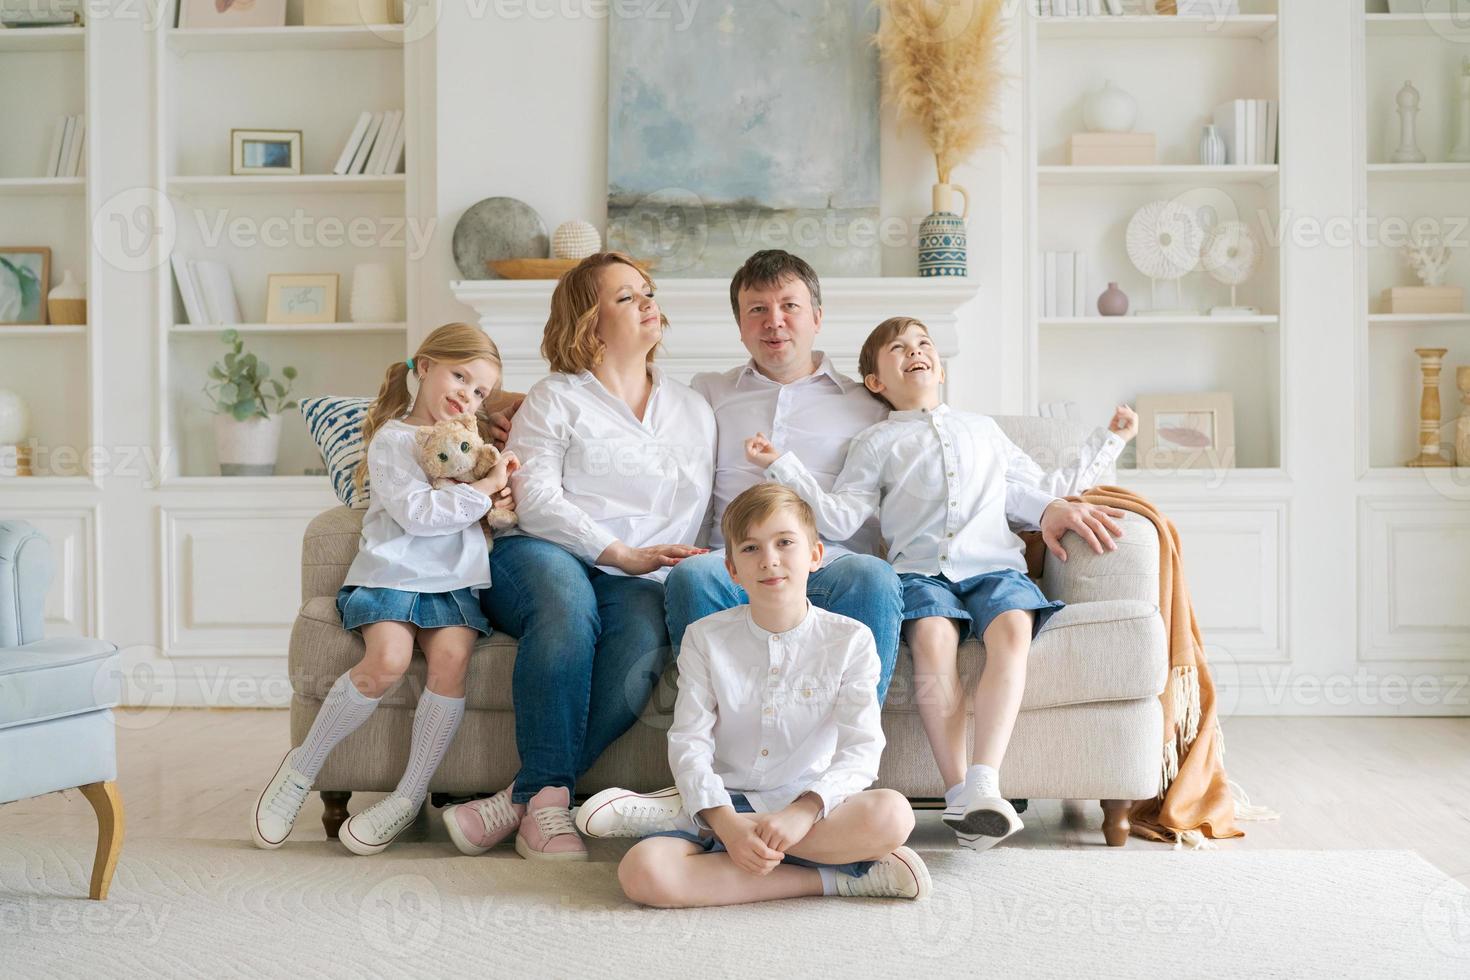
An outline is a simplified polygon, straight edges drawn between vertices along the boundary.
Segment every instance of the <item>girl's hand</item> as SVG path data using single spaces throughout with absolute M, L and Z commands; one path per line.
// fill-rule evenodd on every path
M 607 547 L 594 564 L 610 565 L 632 576 L 643 575 L 664 567 L 670 567 L 691 556 L 707 553 L 708 549 L 675 544 L 655 545 L 635 549 L 618 540 Z
M 1109 430 L 1118 435 L 1126 442 L 1134 438 L 1138 433 L 1139 425 L 1137 413 L 1129 406 L 1119 404 L 1109 425 Z
M 758 433 L 744 441 L 744 446 L 747 458 L 750 462 L 764 469 L 770 467 L 782 454 L 762 433 Z
M 474 488 L 493 498 L 506 494 L 509 474 L 520 465 L 514 453 L 501 453 L 500 460 L 492 470 L 483 478 L 470 484 Z

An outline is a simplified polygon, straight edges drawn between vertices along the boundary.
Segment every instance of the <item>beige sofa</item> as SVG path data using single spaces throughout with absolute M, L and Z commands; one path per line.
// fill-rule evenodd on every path
M 1104 834 L 1111 845 L 1127 841 L 1127 804 L 1157 794 L 1161 771 L 1162 713 L 1158 699 L 1167 678 L 1167 647 L 1158 610 L 1158 539 L 1150 522 L 1129 514 L 1118 550 L 1098 557 L 1071 535 L 1065 564 L 1047 554 L 1041 586 L 1048 595 L 1068 602 L 1034 642 L 1023 706 L 1001 775 L 1007 794 L 1015 798 L 1100 800 L 1105 811 Z M 334 600 L 356 551 L 363 512 L 337 506 L 310 523 L 303 543 L 301 608 L 290 641 L 292 744 L 301 743 L 334 680 L 362 656 L 362 638 L 341 628 Z M 511 688 L 516 639 L 500 633 L 478 644 L 467 676 L 467 711 L 455 741 L 431 783 L 431 792 L 461 795 L 483 794 L 504 788 L 518 771 Z M 407 676 L 387 694 L 373 718 L 335 749 L 318 777 L 328 834 L 335 837 L 352 791 L 391 791 L 406 764 L 414 706 L 425 679 L 425 661 L 417 655 Z M 671 665 L 638 724 L 615 743 L 576 787 L 580 797 L 614 785 L 643 790 L 671 785 L 664 735 L 671 719 L 676 676 Z M 887 739 L 878 782 L 919 801 L 942 797 L 943 788 L 915 707 L 911 660 L 905 648 L 900 655 L 882 718 Z M 1024 417 L 998 418 L 1009 436 L 1048 469 L 1083 440 L 1087 430 L 1071 422 Z M 965 677 L 977 677 L 985 655 L 981 644 L 970 640 L 960 652 Z

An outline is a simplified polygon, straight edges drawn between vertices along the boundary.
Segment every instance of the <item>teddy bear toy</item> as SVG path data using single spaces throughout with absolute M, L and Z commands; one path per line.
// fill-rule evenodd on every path
M 434 488 L 442 489 L 457 483 L 471 483 L 483 478 L 500 465 L 504 457 L 494 446 L 484 442 L 479 433 L 475 415 L 467 413 L 432 425 L 417 427 L 416 436 L 420 463 Z M 513 526 L 517 523 L 516 512 L 493 506 L 481 522 L 488 546 L 493 546 L 492 531 Z M 513 455 L 508 462 L 512 467 L 516 464 Z

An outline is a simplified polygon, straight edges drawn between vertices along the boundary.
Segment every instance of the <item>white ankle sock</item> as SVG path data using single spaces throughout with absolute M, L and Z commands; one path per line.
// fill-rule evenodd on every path
M 408 766 L 393 793 L 417 803 L 422 803 L 426 796 L 429 781 L 442 760 L 463 717 L 465 699 L 445 697 L 425 688 L 420 696 L 414 717 L 412 742 Z
M 958 802 L 963 794 L 965 783 L 963 780 L 945 790 L 944 797 L 947 806 L 953 806 Z
M 981 796 L 1000 797 L 998 774 L 994 768 L 984 765 L 975 764 L 969 767 L 966 775 L 965 786 L 967 790 Z
M 833 868 L 827 867 L 818 867 L 817 870 L 821 879 L 824 896 L 831 896 L 837 894 L 837 873 Z
M 358 728 L 373 712 L 379 704 L 379 699 L 368 698 L 359 691 L 351 680 L 349 671 L 340 676 L 329 691 L 303 743 L 294 752 L 293 767 L 314 781 L 332 748 Z

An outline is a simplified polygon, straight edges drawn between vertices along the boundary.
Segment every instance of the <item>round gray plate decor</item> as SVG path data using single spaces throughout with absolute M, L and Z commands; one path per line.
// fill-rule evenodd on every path
M 478 202 L 466 210 L 456 225 L 451 243 L 454 260 L 462 276 L 468 280 L 499 278 L 486 265 L 487 261 L 517 258 L 545 258 L 549 256 L 549 237 L 545 224 L 537 212 L 524 202 L 510 197 L 491 197 Z

